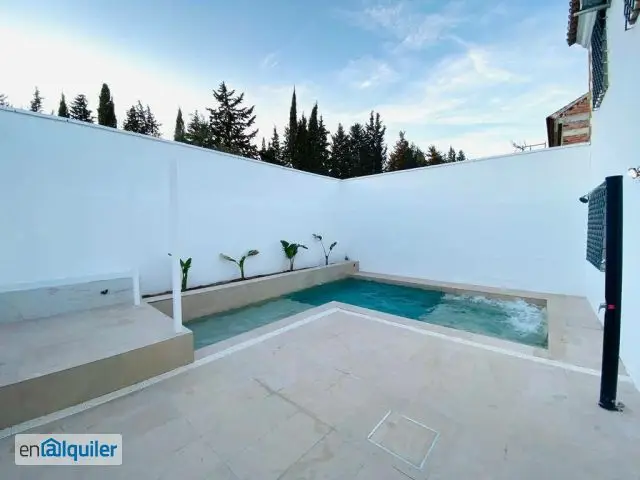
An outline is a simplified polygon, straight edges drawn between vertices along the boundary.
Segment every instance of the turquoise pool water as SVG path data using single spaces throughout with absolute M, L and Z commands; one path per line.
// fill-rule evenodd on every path
M 430 323 L 504 339 L 534 346 L 547 347 L 547 325 L 545 309 L 521 300 L 498 300 L 480 296 L 457 295 L 365 280 L 349 278 L 300 291 L 289 295 L 194 320 L 187 325 L 194 332 L 195 349 L 218 342 L 253 329 L 332 301 L 336 301 Z

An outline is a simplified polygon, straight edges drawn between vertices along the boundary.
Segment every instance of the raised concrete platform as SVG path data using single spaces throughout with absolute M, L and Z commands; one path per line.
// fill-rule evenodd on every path
M 25 320 L 0 324 L 0 425 L 0 429 L 56 411 L 128 386 L 192 362 L 194 357 L 192 333 L 186 329 L 176 335 L 173 329 L 172 320 L 147 304 L 136 306 L 118 305 L 30 320 Z

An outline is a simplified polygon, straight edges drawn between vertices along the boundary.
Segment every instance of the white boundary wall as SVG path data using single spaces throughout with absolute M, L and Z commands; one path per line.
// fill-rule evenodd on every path
M 361 261 L 361 270 L 447 281 L 558 293 L 583 294 L 585 209 L 576 199 L 588 189 L 588 146 L 574 146 L 341 181 L 172 142 L 46 116 L 0 109 L 0 194 L 5 208 L 0 211 L 3 234 L 0 240 L 0 285 L 92 276 L 118 271 L 139 270 L 142 294 L 171 289 L 170 237 L 170 167 L 172 158 L 178 163 L 179 249 L 181 258 L 193 257 L 190 286 L 231 279 L 237 275 L 235 266 L 218 258 L 221 251 L 234 257 L 253 247 L 262 253 L 246 262 L 248 276 L 285 270 L 279 239 L 306 243 L 311 249 L 301 251 L 296 267 L 321 265 L 322 253 L 310 234 L 318 232 L 339 243 L 332 260 L 352 259 Z
M 361 270 L 444 281 L 554 293 L 582 295 L 586 231 L 586 210 L 578 200 L 588 186 L 589 145 L 578 145 L 477 160 L 344 181 L 342 203 L 348 210 L 347 218 L 360 218 L 349 232 L 347 248 L 357 253 Z
M 118 271 L 139 270 L 142 295 L 171 289 L 169 172 L 171 160 L 176 158 L 178 165 L 179 229 L 178 248 L 181 257 L 193 257 L 189 285 L 205 284 L 235 278 L 238 273 L 234 265 L 219 259 L 221 251 L 235 258 L 251 248 L 259 249 L 260 255 L 246 261 L 247 276 L 282 271 L 287 265 L 279 243 L 281 239 L 307 244 L 309 251 L 301 250 L 295 267 L 317 266 L 324 262 L 320 247 L 312 238 L 312 233 L 321 233 L 327 238 L 340 240 L 334 226 L 335 203 L 338 199 L 339 181 L 186 145 L 48 116 L 0 109 L 0 226 L 0 285 L 97 276 Z M 333 260 L 344 259 L 340 243 Z
M 640 167 L 640 87 L 640 22 L 632 29 L 624 31 L 623 0 L 613 0 L 611 7 L 607 10 L 607 37 L 609 86 L 599 110 L 593 112 L 591 150 L 591 188 L 595 187 L 603 181 L 606 176 L 625 175 L 623 183 L 623 278 L 621 355 L 627 369 L 639 386 L 640 383 L 640 180 L 634 180 L 626 175 L 629 167 Z M 595 311 L 604 300 L 604 274 L 585 262 L 586 295 Z M 598 316 L 603 322 L 604 311 Z

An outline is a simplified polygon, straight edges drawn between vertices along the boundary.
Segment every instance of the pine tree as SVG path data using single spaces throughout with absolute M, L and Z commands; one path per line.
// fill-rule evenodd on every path
M 186 135 L 184 122 L 182 112 L 180 107 L 177 114 L 174 132 L 174 141 L 186 143 Z
M 262 141 L 261 148 L 259 149 L 258 154 L 259 158 L 264 161 L 268 161 L 268 159 L 271 159 L 270 154 L 270 152 L 266 144 L 264 137 L 263 136 Z
M 282 154 L 279 137 L 276 127 L 274 127 L 273 134 L 269 146 L 272 152 L 273 163 L 278 164 L 282 164 Z
M 456 161 L 456 153 L 452 146 L 450 146 L 450 148 L 447 154 L 446 160 L 444 160 L 448 163 L 451 163 Z
M 372 165 L 367 137 L 365 130 L 360 123 L 353 124 L 349 130 L 350 160 L 351 167 L 350 170 L 350 176 L 347 178 L 367 175 L 372 172 Z
M 262 147 L 259 153 L 261 160 L 273 164 L 282 165 L 281 150 L 279 136 L 275 127 L 274 126 L 273 134 L 271 139 L 268 144 L 265 144 L 265 141 L 263 137 Z
M 399 138 L 396 143 L 393 150 L 389 156 L 388 162 L 386 170 L 389 171 L 396 171 L 411 168 L 411 155 L 409 142 L 406 140 L 404 131 L 400 131 Z
M 376 174 L 382 172 L 386 162 L 387 148 L 384 139 L 386 131 L 386 127 L 382 124 L 379 113 L 375 113 L 371 110 L 369 121 L 365 129 L 368 147 L 367 150 L 367 162 L 364 170 L 364 174 Z
M 434 145 L 430 145 L 427 151 L 427 155 L 426 156 L 428 165 L 438 165 L 444 163 L 446 161 L 443 155 L 437 149 Z
M 151 111 L 149 105 L 147 105 L 144 114 L 144 134 L 152 136 L 158 138 L 161 136 L 160 130 L 161 124 L 157 121 L 155 117 Z
M 290 109 L 289 124 L 285 129 L 284 135 L 283 158 L 286 165 L 293 166 L 296 161 L 294 158 L 298 123 L 297 114 L 297 103 L 295 87 L 294 87 Z
M 42 111 L 42 102 L 44 98 L 42 97 L 41 96 L 38 87 L 35 88 L 35 89 L 33 98 L 30 104 L 30 109 L 32 112 L 36 112 L 41 113 Z
M 0 106 L 2 106 L 6 107 L 10 106 L 7 99 L 8 98 L 7 95 L 3 94 L 0 94 Z
M 194 145 L 206 148 L 212 148 L 212 141 L 210 127 L 208 121 L 197 110 L 191 115 L 191 119 L 187 127 L 185 135 L 186 142 Z
M 217 103 L 217 108 L 207 108 L 210 114 L 209 121 L 214 148 L 231 153 L 252 158 L 257 157 L 257 148 L 251 143 L 257 134 L 258 130 L 250 131 L 257 117 L 253 114 L 255 106 L 247 107 L 241 107 L 244 97 L 244 93 L 235 96 L 235 90 L 229 90 L 223 81 L 213 95 Z
M 115 108 L 112 96 L 111 95 L 110 90 L 107 84 L 103 82 L 99 98 L 99 106 L 97 111 L 98 115 L 98 124 L 100 125 L 117 128 L 117 119 L 115 113 Z
M 457 158 L 457 161 L 464 161 L 466 160 L 466 156 L 464 152 L 461 150 L 459 150 Z
M 127 116 L 123 125 L 124 130 L 138 133 L 155 137 L 160 137 L 160 129 L 161 124 L 158 123 L 148 105 L 147 105 L 145 109 L 139 100 L 138 103 L 130 108 L 127 112 Z
M 335 134 L 331 138 L 331 152 L 327 168 L 329 174 L 333 177 L 343 179 L 351 177 L 351 155 L 349 138 L 341 124 L 339 124 Z
M 92 112 L 88 108 L 88 102 L 86 96 L 83 94 L 78 94 L 75 98 L 71 105 L 70 110 L 70 118 L 81 121 L 92 123 L 94 122 L 94 118 L 91 114 Z
M 428 165 L 428 161 L 423 151 L 412 142 L 409 148 L 409 159 L 408 164 L 411 166 L 408 168 L 416 168 L 423 167 Z
M 142 124 L 141 119 L 139 113 L 136 108 L 136 106 L 132 106 L 127 112 L 125 120 L 123 124 L 123 128 L 125 131 L 129 131 L 133 132 L 140 133 L 142 129 Z
M 58 112 L 58 116 L 66 118 L 70 117 L 69 111 L 66 103 L 66 99 L 64 93 L 63 94 L 62 92 L 61 97 L 59 104 Z

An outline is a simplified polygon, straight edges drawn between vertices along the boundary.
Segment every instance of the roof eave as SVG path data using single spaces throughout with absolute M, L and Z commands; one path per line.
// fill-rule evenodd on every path
M 576 36 L 578 27 L 578 17 L 574 15 L 580 10 L 580 0 L 570 0 L 570 4 L 568 24 L 567 37 L 567 42 L 570 47 L 575 44 L 577 40 Z

